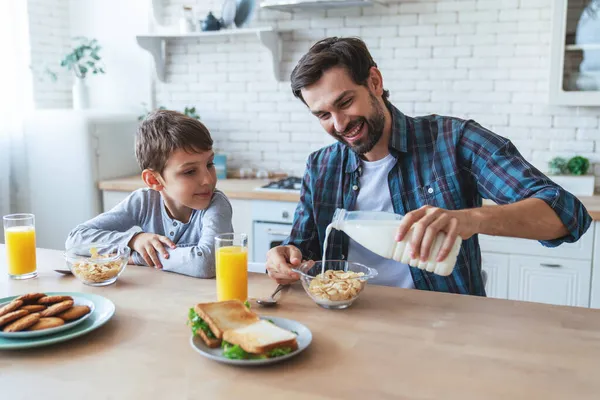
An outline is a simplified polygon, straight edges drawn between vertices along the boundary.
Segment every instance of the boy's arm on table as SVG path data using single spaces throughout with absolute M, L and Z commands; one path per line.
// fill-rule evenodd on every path
M 143 211 L 143 194 L 139 191 L 135 191 L 112 209 L 93 218 L 79 225 L 72 230 L 67 237 L 65 245 L 66 249 L 76 246 L 99 242 L 107 244 L 127 246 L 132 237 L 136 234 L 142 232 L 141 228 Z
M 233 232 L 232 221 L 232 208 L 230 203 L 226 196 L 222 193 L 217 191 L 214 195 L 213 199 L 209 207 L 205 211 L 202 217 L 202 229 L 200 234 L 200 238 L 197 244 L 189 246 L 179 243 L 175 249 L 168 249 L 169 257 L 165 258 L 162 254 L 158 254 L 164 271 L 169 271 L 200 278 L 213 278 L 215 275 L 215 257 L 214 240 L 217 235 L 224 233 L 229 233 Z

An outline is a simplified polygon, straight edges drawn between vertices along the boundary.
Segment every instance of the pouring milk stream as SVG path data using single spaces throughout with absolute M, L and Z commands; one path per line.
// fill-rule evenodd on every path
M 460 237 L 456 239 L 450 252 L 446 258 L 438 263 L 436 259 L 446 237 L 445 232 L 439 232 L 432 245 L 429 257 L 426 261 L 422 261 L 418 258 L 411 258 L 410 253 L 411 248 L 410 243 L 413 232 L 412 227 L 401 242 L 396 242 L 395 236 L 403 216 L 394 213 L 374 211 L 348 211 L 344 209 L 336 209 L 331 223 L 327 226 L 324 247 L 322 267 L 322 273 L 325 272 L 326 253 L 329 235 L 332 229 L 343 231 L 354 240 L 369 250 L 385 258 L 391 259 L 443 276 L 447 276 L 451 274 L 455 265 L 462 241 Z

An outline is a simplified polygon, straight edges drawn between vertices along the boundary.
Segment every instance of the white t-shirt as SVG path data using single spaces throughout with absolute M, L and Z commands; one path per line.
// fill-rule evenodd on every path
M 362 173 L 359 178 L 359 189 L 355 210 L 370 211 L 379 211 L 394 212 L 388 182 L 388 175 L 397 160 L 389 153 L 385 158 L 373 162 L 361 161 Z M 374 284 L 407 288 L 414 288 L 414 283 L 408 265 L 389 259 L 380 256 L 363 247 L 350 238 L 348 260 L 353 262 L 357 262 L 376 269 L 378 273 L 377 277 L 368 282 Z

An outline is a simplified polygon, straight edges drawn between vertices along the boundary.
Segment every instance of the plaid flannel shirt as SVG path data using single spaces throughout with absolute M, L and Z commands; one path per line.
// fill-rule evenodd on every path
M 577 198 L 554 183 L 522 157 L 514 145 L 507 139 L 491 132 L 473 121 L 435 115 L 414 118 L 406 116 L 393 106 L 388 104 L 393 120 L 389 149 L 397 162 L 388 175 L 389 194 L 391 194 L 394 212 L 401 215 L 426 205 L 452 210 L 481 207 L 483 198 L 490 199 L 499 204 L 506 204 L 529 198 L 540 198 L 554 210 L 569 232 L 566 236 L 554 240 L 540 241 L 544 246 L 555 247 L 564 242 L 576 242 L 591 225 L 591 218 L 583 205 Z M 360 159 L 347 145 L 336 143 L 311 154 L 308 159 L 299 201 L 295 214 L 291 234 L 284 243 L 298 247 L 306 259 L 318 260 L 322 258 L 325 229 L 331 221 L 336 208 L 354 209 L 359 189 Z M 481 273 L 481 255 L 477 235 L 463 241 L 453 273 L 446 277 L 409 267 L 416 289 L 486 296 Z M 348 252 L 348 235 L 333 229 L 330 235 L 327 258 L 346 259 Z M 388 190 L 382 190 L 382 195 L 388 195 Z

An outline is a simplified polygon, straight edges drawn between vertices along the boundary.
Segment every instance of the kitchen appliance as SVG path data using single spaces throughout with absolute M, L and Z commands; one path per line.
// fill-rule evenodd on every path
M 280 192 L 295 193 L 299 193 L 302 185 L 302 178 L 296 177 L 287 177 L 280 180 L 271 182 L 268 184 L 261 187 L 254 189 L 257 191 L 267 191 Z
M 293 219 L 297 203 L 293 202 L 279 201 L 255 201 L 253 207 L 253 233 L 252 237 L 253 255 L 253 262 L 266 262 L 266 253 L 272 248 L 280 245 L 291 233 Z M 258 191 L 297 193 L 299 194 L 302 183 L 302 178 L 296 177 L 288 177 L 280 180 L 275 181 L 256 189 Z
M 101 180 L 130 176 L 140 172 L 134 154 L 134 138 L 139 122 L 135 113 L 115 113 L 90 110 L 81 111 L 65 110 L 38 110 L 26 116 L 24 125 L 27 154 L 29 209 L 18 211 L 34 213 L 36 220 L 36 239 L 38 247 L 63 250 L 68 233 L 76 226 L 97 215 L 102 212 L 101 192 L 97 184 Z

